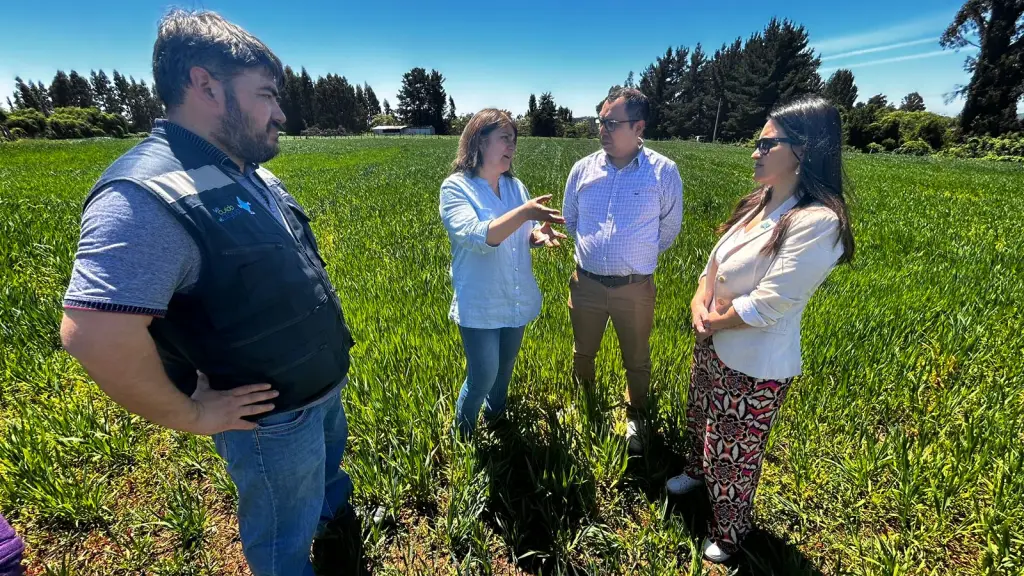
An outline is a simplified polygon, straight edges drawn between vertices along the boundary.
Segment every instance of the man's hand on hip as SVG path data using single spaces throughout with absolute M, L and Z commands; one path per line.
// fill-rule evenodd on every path
M 197 387 L 191 398 L 194 410 L 194 420 L 187 425 L 186 431 L 197 434 L 210 435 L 231 430 L 253 430 L 256 424 L 242 418 L 270 412 L 274 409 L 274 405 L 266 402 L 278 396 L 279 392 L 272 390 L 270 384 L 252 384 L 225 391 L 214 390 L 210 386 L 208 376 L 198 371 Z

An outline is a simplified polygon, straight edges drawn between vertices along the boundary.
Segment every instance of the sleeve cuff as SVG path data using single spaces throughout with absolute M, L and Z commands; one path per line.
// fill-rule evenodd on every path
M 757 311 L 749 296 L 742 296 L 732 300 L 732 306 L 739 316 L 747 325 L 759 328 L 766 327 L 768 324 Z
M 491 220 L 486 220 L 476 224 L 470 236 L 482 251 L 492 251 L 498 247 L 487 244 L 487 236 Z
M 154 308 L 130 305 L 119 304 L 108 302 L 101 302 L 71 298 L 65 298 L 63 301 L 63 308 L 73 310 L 87 310 L 158 317 L 163 318 L 166 314 L 166 309 Z

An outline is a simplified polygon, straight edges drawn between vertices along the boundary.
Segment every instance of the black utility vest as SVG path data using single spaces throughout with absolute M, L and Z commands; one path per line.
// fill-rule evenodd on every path
M 228 159 L 220 150 L 189 131 L 168 122 L 160 122 L 149 137 L 112 164 L 94 187 L 85 204 L 99 190 L 119 179 L 134 182 L 158 197 L 190 234 L 201 251 L 202 265 L 197 284 L 185 293 L 174 293 L 164 318 L 154 318 L 149 329 L 169 377 L 186 395 L 195 391 L 197 369 L 208 375 L 213 389 L 225 390 L 252 383 L 270 383 L 279 393 L 272 414 L 303 407 L 336 387 L 348 373 L 352 340 L 335 290 L 330 282 L 306 214 L 273 174 L 261 167 L 255 173 L 280 199 L 288 230 L 251 193 L 220 168 Z

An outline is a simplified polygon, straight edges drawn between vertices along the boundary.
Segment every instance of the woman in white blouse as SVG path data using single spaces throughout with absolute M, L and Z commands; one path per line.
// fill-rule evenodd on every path
M 565 235 L 551 229 L 551 223 L 565 223 L 559 211 L 545 206 L 551 195 L 530 199 L 526 188 L 513 174 L 512 165 L 517 143 L 517 126 L 506 113 L 496 109 L 485 109 L 474 115 L 463 131 L 451 174 L 442 184 L 440 194 L 440 216 L 450 238 L 452 258 L 451 275 L 454 292 L 449 316 L 459 327 L 467 362 L 467 373 L 457 403 L 454 427 L 465 438 L 472 434 L 482 405 L 486 403 L 484 415 L 486 421 L 493 422 L 503 414 L 508 386 L 527 323 L 539 316 L 542 297 L 532 272 L 531 247 L 542 246 L 555 247 Z
M 843 191 L 842 132 L 839 111 L 822 99 L 814 96 L 772 111 L 754 153 L 754 178 L 761 186 L 742 200 L 719 232 L 724 234 L 713 249 L 690 306 L 696 338 L 687 409 L 688 455 L 683 474 L 669 479 L 667 490 L 678 495 L 705 485 L 714 513 L 709 537 L 704 544 L 704 557 L 719 563 L 729 558 L 752 527 L 752 504 L 768 435 L 791 381 L 801 372 L 800 332 L 802 315 L 809 299 L 837 264 L 853 259 L 854 241 Z

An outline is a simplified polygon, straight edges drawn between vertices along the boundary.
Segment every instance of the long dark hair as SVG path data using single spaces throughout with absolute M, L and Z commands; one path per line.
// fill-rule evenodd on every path
M 800 208 L 819 203 L 834 212 L 839 220 L 839 242 L 843 243 L 844 251 L 838 263 L 847 263 L 853 260 L 855 245 L 844 191 L 845 175 L 842 162 L 842 129 L 839 111 L 821 97 L 811 96 L 775 108 L 768 116 L 785 132 L 787 137 L 797 140 L 803 148 L 796 193 L 798 201 L 794 208 L 783 216 L 762 253 L 773 257 L 780 248 L 792 221 Z M 718 232 L 723 233 L 744 218 L 762 209 L 772 197 L 772 187 L 762 186 L 740 200 L 729 219 L 719 227 Z

